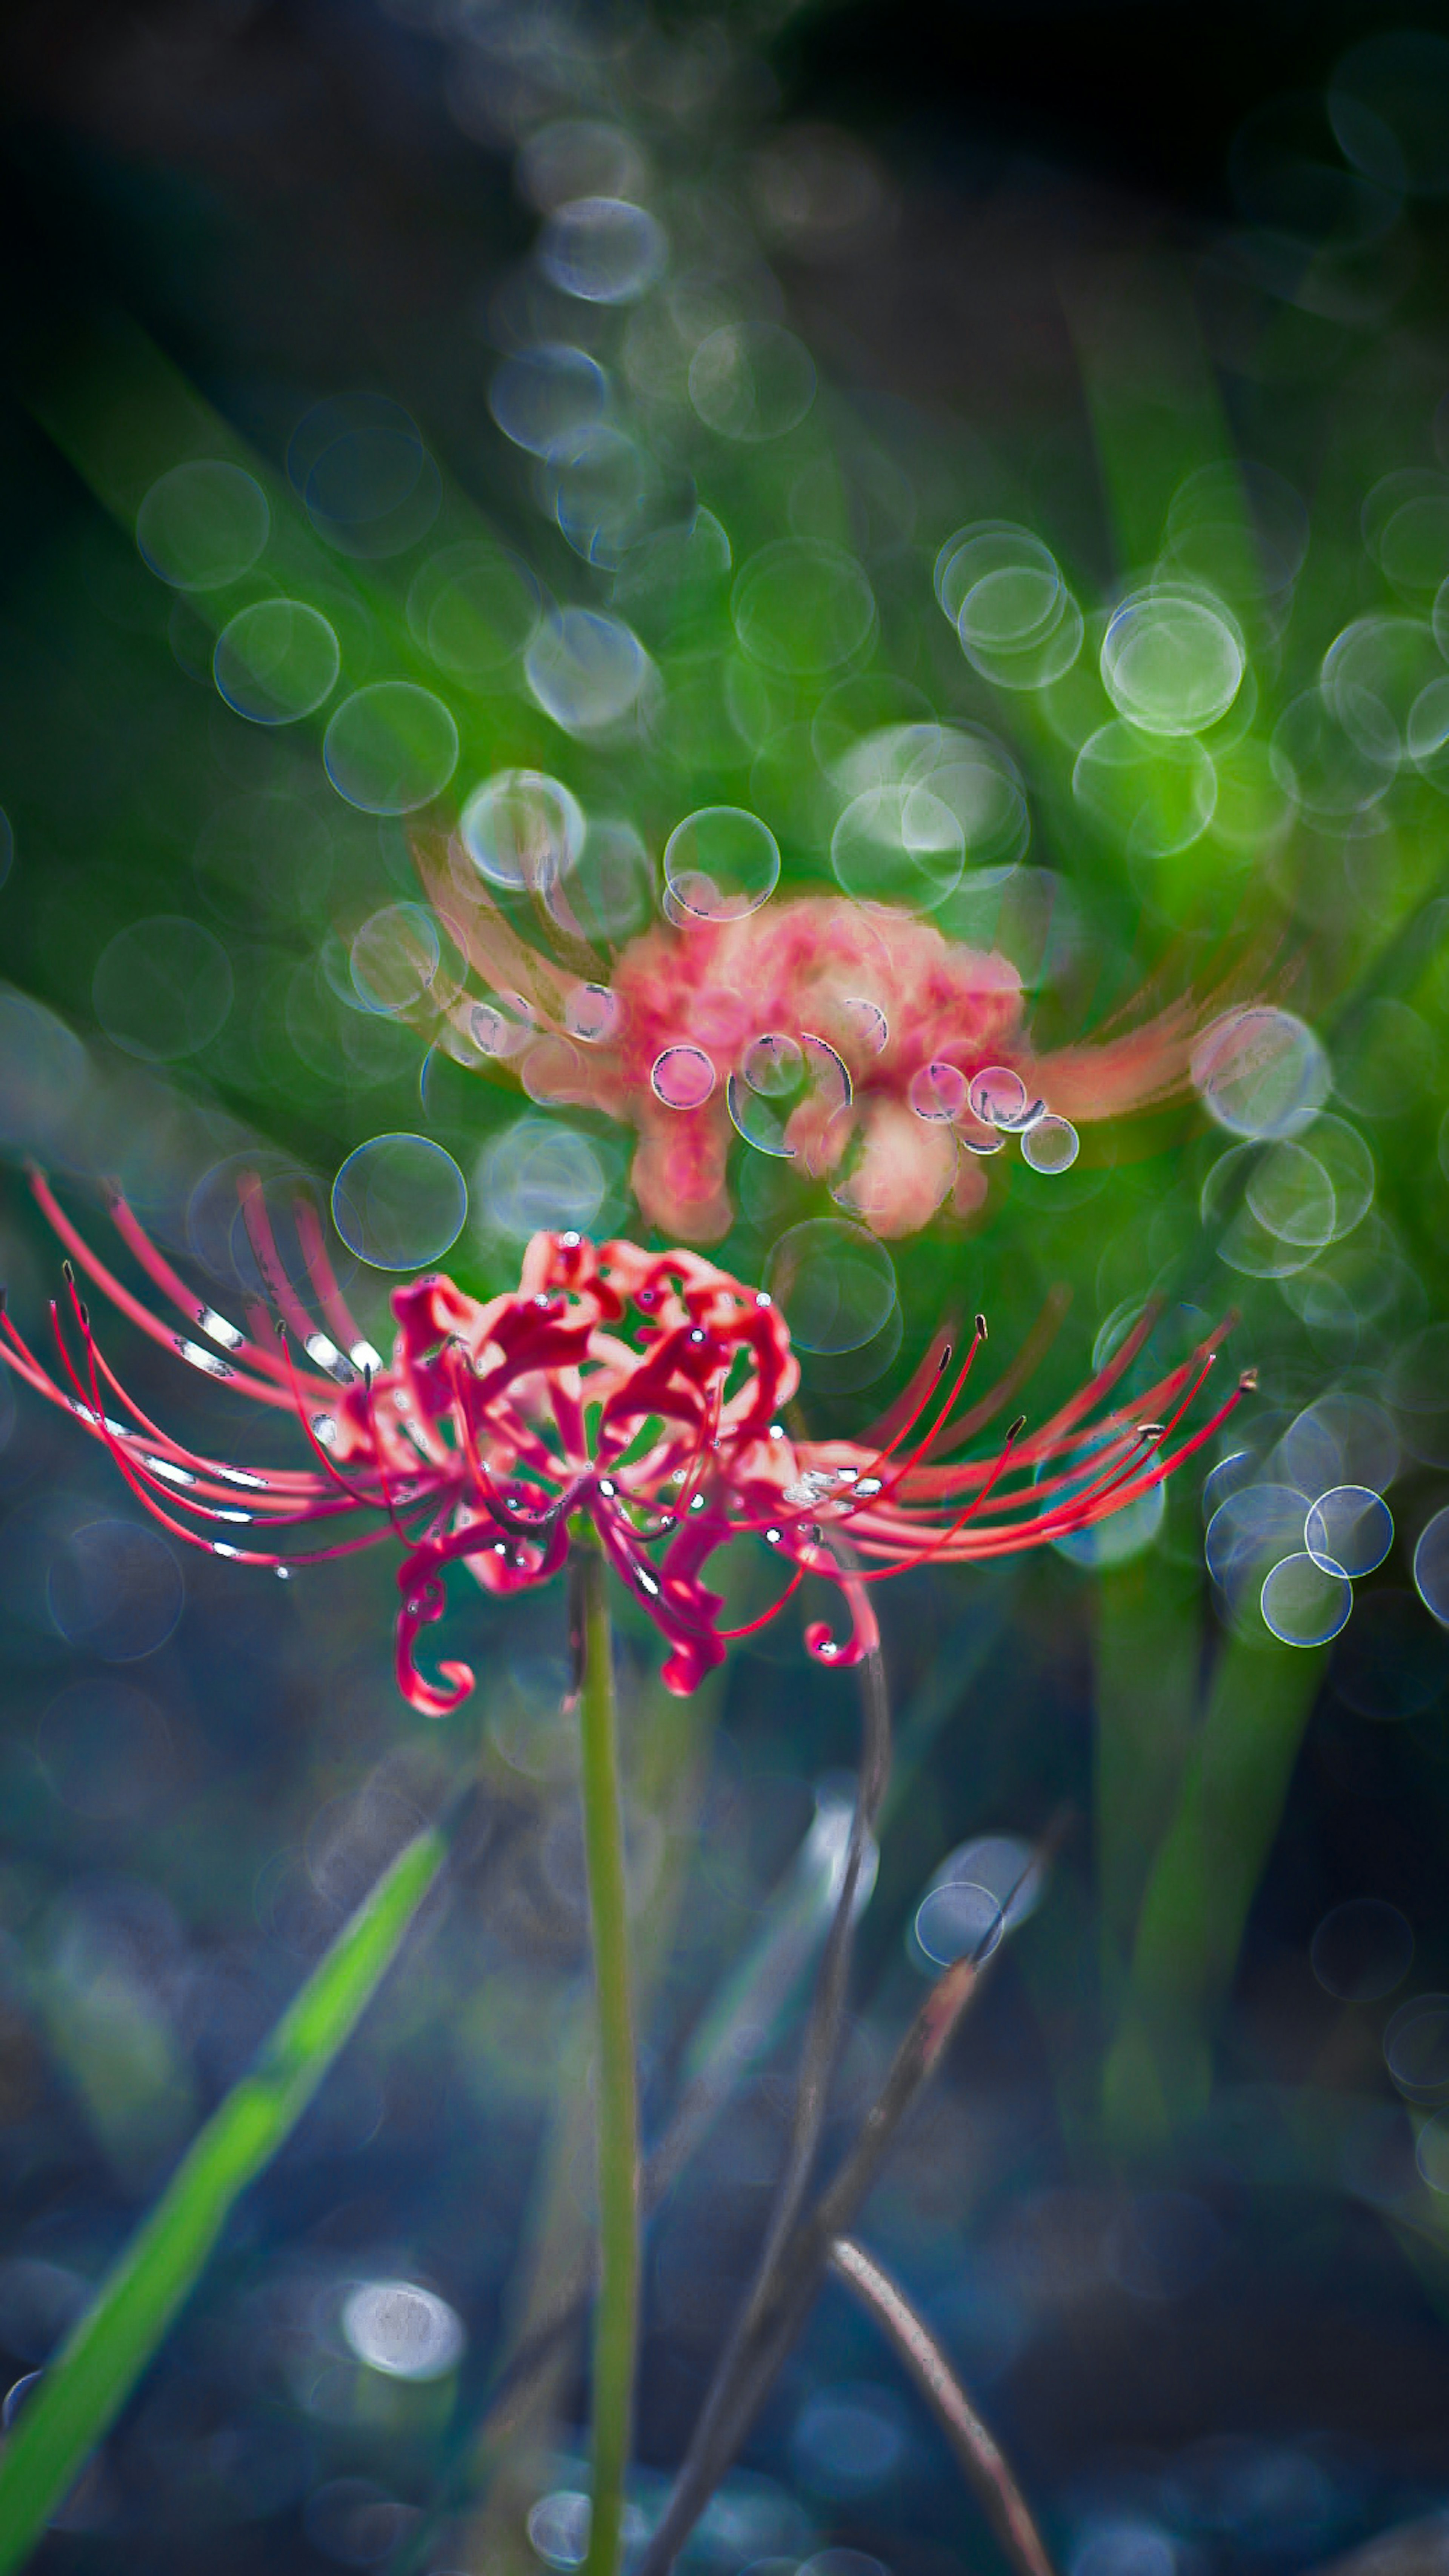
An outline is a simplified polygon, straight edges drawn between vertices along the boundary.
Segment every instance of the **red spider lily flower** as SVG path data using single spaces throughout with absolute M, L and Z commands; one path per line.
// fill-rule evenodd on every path
M 830 1179 L 839 1200 L 882 1237 L 917 1232 L 948 1199 L 963 1218 L 982 1205 L 988 1187 L 985 1159 L 1042 1104 L 1059 1119 L 1090 1122 L 1130 1113 L 1188 1088 L 1191 1044 L 1222 1000 L 1183 999 L 1117 1034 L 1042 1054 L 1029 1043 L 1020 977 L 1006 958 L 947 940 L 935 926 L 897 908 L 817 895 L 767 905 L 739 918 L 653 925 L 618 952 L 607 988 L 558 966 L 519 936 L 493 901 L 461 840 L 431 839 L 415 849 L 421 876 L 452 935 L 502 1009 L 455 992 L 443 1004 L 443 1043 L 467 1062 L 491 1054 L 507 1055 L 536 1099 L 589 1104 L 639 1132 L 631 1183 L 644 1216 L 667 1236 L 708 1243 L 726 1233 L 733 1213 L 725 1178 L 743 1067 L 762 1040 L 804 1050 L 813 1070 L 775 1148 Z M 992 1071 L 1015 1090 L 1024 1113 L 1020 1121 L 983 1117 L 974 1083 Z M 543 914 L 556 948 L 570 943 Z
M 987 1329 L 979 1316 L 965 1353 L 931 1352 L 873 1438 L 819 1442 L 793 1437 L 781 1419 L 800 1377 L 779 1307 L 696 1253 L 540 1232 L 526 1249 L 518 1289 L 479 1303 L 440 1275 L 394 1289 L 395 1348 L 386 1366 L 360 1337 L 331 1277 L 315 1216 L 301 1208 L 297 1224 L 324 1332 L 281 1273 L 259 1185 L 244 1194 L 254 1249 L 283 1323 L 279 1337 L 258 1312 L 248 1334 L 196 1299 L 119 1199 L 113 1220 L 137 1262 L 203 1341 L 156 1316 L 105 1267 L 36 1175 L 35 1196 L 80 1271 L 147 1334 L 239 1392 L 298 1418 L 313 1456 L 305 1468 L 245 1470 L 181 1446 L 139 1409 L 102 1353 L 68 1261 L 70 1335 L 51 1306 L 62 1379 L 51 1377 L 6 1315 L 2 1324 L 12 1366 L 102 1441 L 139 1500 L 173 1536 L 212 1553 L 284 1574 L 393 1537 L 403 1548 L 395 1656 L 400 1690 L 425 1715 L 448 1713 L 473 1686 L 468 1666 L 443 1662 L 440 1686 L 419 1673 L 413 1656 L 422 1628 L 443 1615 L 445 1568 L 459 1560 L 488 1592 L 504 1596 L 544 1583 L 563 1567 L 576 1515 L 588 1520 L 616 1573 L 666 1639 L 665 1684 L 687 1693 L 724 1657 L 728 1641 L 768 1624 L 810 1574 L 837 1585 L 849 1616 L 843 1639 L 813 1623 L 806 1644 L 822 1662 L 853 1663 L 878 1642 L 871 1587 L 924 1565 L 1000 1557 L 1088 1528 L 1161 1482 L 1212 1437 L 1250 1380 L 1189 1429 L 1221 1329 L 1128 1411 L 1109 1401 L 1152 1327 L 1149 1313 L 1095 1378 L 1029 1437 L 1021 1416 L 985 1456 L 956 1458 L 1008 1403 L 1033 1360 L 1031 1349 L 982 1402 L 957 1410 Z M 704 1578 L 715 1551 L 747 1535 L 780 1558 L 790 1574 L 771 1609 L 742 1629 L 720 1628 L 721 1597 Z

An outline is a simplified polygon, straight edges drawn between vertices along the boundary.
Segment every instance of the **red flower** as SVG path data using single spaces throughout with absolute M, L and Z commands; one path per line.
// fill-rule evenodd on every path
M 604 963 L 562 968 L 523 940 L 494 902 L 461 840 L 421 837 L 414 855 L 439 914 L 500 1008 L 454 991 L 443 1003 L 443 1043 L 467 1063 L 506 1055 L 535 1099 L 595 1106 L 639 1133 L 631 1182 L 644 1217 L 664 1234 L 707 1243 L 727 1232 L 732 1212 L 726 1177 L 740 1083 L 751 1048 L 763 1038 L 807 1051 L 810 1079 L 788 1118 L 779 1147 L 816 1176 L 828 1175 L 842 1204 L 883 1237 L 917 1232 L 948 1199 L 966 1217 L 986 1198 L 986 1158 L 1042 1104 L 1061 1122 L 1118 1117 L 1186 1089 L 1192 1042 L 1219 1003 L 1184 999 L 1108 1037 L 1041 1054 L 1029 1043 L 1018 971 L 1002 955 L 970 948 L 899 908 L 819 895 L 772 903 L 739 918 L 651 926 L 618 951 L 607 987 L 585 979 Z M 994 1069 L 1025 1115 L 992 1120 L 972 1107 L 972 1081 Z M 560 948 L 570 944 L 545 912 L 542 926 Z
M 686 1693 L 723 1657 L 728 1639 L 767 1624 L 810 1573 L 838 1585 L 850 1617 L 842 1642 L 816 1623 L 806 1641 L 821 1661 L 854 1662 L 877 1641 L 870 1587 L 921 1565 L 1011 1554 L 1091 1526 L 1163 1480 L 1213 1434 L 1249 1380 L 1192 1431 L 1182 1428 L 1213 1365 L 1216 1333 L 1128 1412 L 1107 1401 L 1151 1329 L 1147 1315 L 1105 1369 L 1030 1437 L 1021 1416 L 986 1456 L 954 1457 L 1007 1404 L 1031 1357 L 967 1412 L 955 1409 L 987 1330 L 981 1318 L 953 1370 L 949 1346 L 929 1356 L 872 1440 L 817 1442 L 795 1438 L 780 1419 L 800 1376 L 780 1309 L 697 1254 L 539 1233 L 526 1250 L 518 1290 L 478 1303 L 445 1277 L 426 1277 L 392 1292 L 397 1332 L 390 1366 L 362 1341 L 332 1280 L 315 1215 L 301 1207 L 297 1226 L 326 1332 L 316 1326 L 280 1270 L 259 1185 L 244 1192 L 253 1247 L 284 1327 L 277 1348 L 261 1311 L 246 1334 L 192 1295 L 120 1200 L 113 1221 L 138 1262 L 203 1342 L 157 1318 L 95 1256 L 37 1175 L 35 1196 L 77 1264 L 131 1321 L 210 1376 L 299 1419 L 315 1461 L 305 1469 L 246 1470 L 191 1451 L 162 1432 L 129 1397 L 98 1347 L 68 1262 L 69 1310 L 83 1353 L 74 1359 L 56 1305 L 51 1310 L 68 1392 L 43 1367 L 5 1316 L 11 1365 L 103 1441 L 134 1492 L 164 1528 L 192 1545 L 282 1574 L 393 1537 L 401 1544 L 398 1683 L 415 1708 L 441 1716 L 469 1692 L 468 1667 L 444 1662 L 441 1688 L 418 1673 L 413 1654 L 422 1627 L 443 1615 L 445 1567 L 459 1559 L 488 1591 L 504 1595 L 548 1581 L 565 1563 L 574 1516 L 586 1516 L 620 1579 L 645 1607 L 669 1645 L 663 1680 Z M 747 1629 L 725 1630 L 704 1569 L 721 1545 L 754 1536 L 791 1570 L 776 1603 Z M 327 1545 L 276 1547 L 275 1539 L 340 1530 Z M 129 1418 L 107 1414 L 105 1388 Z

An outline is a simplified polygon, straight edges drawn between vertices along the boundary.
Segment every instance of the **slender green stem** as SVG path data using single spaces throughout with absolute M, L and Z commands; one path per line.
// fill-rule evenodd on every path
M 593 2346 L 593 2480 L 590 2537 L 584 2576 L 615 2576 L 619 2565 L 625 2476 L 631 2444 L 639 2275 L 638 2111 L 631 2001 L 625 1869 L 610 1631 L 604 1559 L 593 1544 L 576 1542 L 574 1563 L 582 1652 L 582 1782 L 586 1857 L 593 1939 L 599 2040 L 596 2079 L 597 2185 L 600 2260 Z

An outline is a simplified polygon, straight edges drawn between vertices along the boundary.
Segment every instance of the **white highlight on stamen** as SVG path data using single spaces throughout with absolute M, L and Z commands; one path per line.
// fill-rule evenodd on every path
M 211 1544 L 211 1552 L 220 1557 L 227 1559 L 240 1561 L 243 1552 L 228 1543 L 214 1540 Z
M 243 1346 L 245 1336 L 224 1317 L 209 1307 L 203 1306 L 198 1310 L 197 1319 L 199 1327 L 214 1341 L 224 1349 L 235 1351 Z
M 350 1379 L 351 1371 L 341 1352 L 328 1336 L 318 1330 L 306 1336 L 304 1347 L 309 1358 L 318 1366 L 346 1382 Z
M 862 1496 L 872 1496 L 879 1493 L 882 1489 L 882 1480 L 874 1477 L 860 1479 L 856 1489 L 858 1494 Z
M 158 1456 L 143 1453 L 141 1464 L 151 1472 L 177 1486 L 195 1486 L 198 1480 L 192 1472 Z
M 329 1414 L 318 1414 L 313 1417 L 311 1427 L 314 1435 L 326 1448 L 334 1448 L 337 1444 L 338 1434 L 335 1420 Z
M 377 1374 L 383 1370 L 384 1364 L 381 1356 L 370 1342 L 365 1339 L 360 1339 L 352 1345 L 349 1355 L 355 1367 L 361 1372 Z
M 263 1491 L 267 1489 L 268 1480 L 263 1476 L 231 1466 L 220 1466 L 215 1471 L 221 1479 L 235 1486 L 253 1490 Z
M 172 1337 L 175 1348 L 187 1363 L 215 1379 L 229 1379 L 235 1374 L 227 1364 L 217 1359 L 214 1354 L 185 1337 L 177 1335 Z
M 636 1582 L 639 1588 L 648 1598 L 658 1598 L 661 1588 L 656 1578 L 643 1567 L 636 1566 L 634 1570 Z

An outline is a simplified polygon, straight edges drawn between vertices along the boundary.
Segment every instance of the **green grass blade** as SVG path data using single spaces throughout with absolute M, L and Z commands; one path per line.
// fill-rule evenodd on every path
M 1155 2143 L 1202 2110 L 1210 2092 L 1212 2027 L 1231 1986 L 1248 1914 L 1280 1822 L 1293 1768 L 1325 1670 L 1326 1650 L 1265 1649 L 1230 1637 L 1219 1655 L 1207 1707 L 1182 1779 L 1175 1812 L 1153 1860 L 1138 1921 L 1125 2018 L 1106 2068 L 1105 2099 L 1109 2124 L 1121 2142 Z
M 0 2457 L 0 2576 L 19 2567 L 126 2400 L 195 2283 L 237 2199 L 280 2149 L 378 1988 L 441 1867 L 447 1845 L 442 1834 L 429 1828 L 407 1846 L 342 1930 L 264 2044 L 251 2070 L 229 2093 L 191 2145 L 168 2185 L 29 2400 Z

